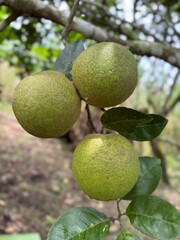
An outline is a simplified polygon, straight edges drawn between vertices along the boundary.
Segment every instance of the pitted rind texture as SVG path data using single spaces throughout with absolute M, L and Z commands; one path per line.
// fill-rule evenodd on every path
M 117 105 L 121 103 L 127 99 L 131 95 L 135 88 L 137 84 L 137 63 L 132 53 L 126 48 L 116 43 L 105 42 L 94 45 L 88 48 L 79 55 L 75 61 L 73 65 L 72 72 L 72 76 L 74 83 L 80 94 L 86 101 L 88 103 L 94 106 L 99 107 L 109 107 Z
M 115 133 L 106 135 L 102 134 L 91 134 L 85 137 L 78 145 L 75 151 L 73 156 L 72 169 L 73 176 L 79 188 L 91 198 L 93 199 L 105 201 L 115 200 L 124 197 L 132 188 L 135 184 L 137 180 L 139 172 L 139 160 L 137 155 L 131 143 L 127 139 L 120 135 Z
M 65 134 L 73 125 L 76 121 L 79 116 L 81 103 L 79 96 L 72 82 L 69 81 L 62 73 L 54 71 L 44 71 L 27 77 L 20 82 L 15 89 L 13 97 L 13 101 L 12 105 L 14 113 L 18 121 L 23 128 L 29 133 L 35 136 L 43 138 L 48 138 L 59 137 Z

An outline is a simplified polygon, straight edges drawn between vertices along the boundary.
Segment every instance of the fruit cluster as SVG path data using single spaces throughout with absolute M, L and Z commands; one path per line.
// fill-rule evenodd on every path
M 101 108 L 116 106 L 126 100 L 133 92 L 137 84 L 137 63 L 130 51 L 124 47 L 115 43 L 106 42 L 93 45 L 82 52 L 76 59 L 72 68 L 72 74 L 73 82 L 69 81 L 62 73 L 54 71 L 45 71 L 31 75 L 22 80 L 15 88 L 12 105 L 15 116 L 22 127 L 29 133 L 35 136 L 43 138 L 51 138 L 60 137 L 70 130 L 79 117 L 81 106 L 81 100 L 83 100 L 88 104 Z M 138 158 L 134 149 L 130 142 L 119 134 L 115 133 L 106 135 L 100 134 L 92 134 L 84 138 L 77 147 L 74 153 L 72 168 L 74 178 L 79 186 L 89 197 L 100 200 L 112 200 L 121 198 L 129 192 L 137 180 L 139 168 Z

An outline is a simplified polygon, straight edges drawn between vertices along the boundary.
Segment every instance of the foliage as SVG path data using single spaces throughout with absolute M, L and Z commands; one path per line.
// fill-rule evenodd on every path
M 167 120 L 162 116 L 153 114 L 146 114 L 136 111 L 132 109 L 123 107 L 118 107 L 120 108 L 112 108 L 108 110 L 103 114 L 101 119 L 104 126 L 105 127 L 112 130 L 119 132 L 122 135 L 126 137 L 131 140 L 142 141 L 148 141 L 153 139 L 159 135 L 167 124 Z
M 162 240 L 162 239 L 166 240 L 175 239 L 180 236 L 180 212 L 173 206 L 169 203 L 159 198 L 154 196 L 144 195 L 145 196 L 138 197 L 131 202 L 128 207 L 126 211 L 126 214 L 129 218 L 132 225 L 137 229 L 143 233 L 154 238 Z
M 18 68 L 21 75 L 22 71 L 30 73 L 34 71 L 48 70 L 52 69 L 52 61 L 55 61 L 56 56 L 59 52 L 59 43 L 56 37 L 57 32 L 59 32 L 60 26 L 52 26 L 53 24 L 47 20 L 42 19 L 41 21 L 37 21 L 37 19 L 33 17 L 26 18 L 22 17 L 19 17 L 16 22 L 17 23 L 12 24 L 12 27 L 8 26 L 7 29 L 0 34 L 0 45 L 1 43 L 0 52 L 0 58 L 8 61 L 11 65 L 19 67 Z M 0 15 L 1 21 L 8 13 L 8 8 L 3 8 Z M 46 27 L 41 27 L 44 25 Z
M 74 240 L 91 239 L 97 239 L 102 240 L 107 235 L 110 225 L 110 219 L 105 216 L 105 215 L 99 212 L 94 209 L 88 208 L 73 208 L 60 217 L 51 229 L 48 235 L 48 239 L 46 240 L 52 240 L 57 239 L 66 240 L 70 239 Z

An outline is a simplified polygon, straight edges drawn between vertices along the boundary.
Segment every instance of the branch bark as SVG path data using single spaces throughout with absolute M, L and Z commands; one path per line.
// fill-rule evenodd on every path
M 165 184 L 170 185 L 169 178 L 167 171 L 167 166 L 166 159 L 157 142 L 158 141 L 153 140 L 149 142 L 151 143 L 150 144 L 153 152 L 155 156 L 159 158 L 161 160 L 162 174 L 162 178 Z
M 169 102 L 171 98 L 175 87 L 177 83 L 179 74 L 180 74 L 180 70 L 178 71 L 177 72 L 173 81 L 172 85 L 171 85 L 169 93 L 162 108 L 162 113 L 163 115 L 165 111 L 166 113 L 166 109 Z
M 161 137 L 157 138 L 157 141 L 163 142 L 176 147 L 176 148 L 180 150 L 180 144 L 178 142 L 174 141 L 173 140 L 166 137 Z
M 79 18 L 75 17 L 73 22 L 71 25 L 71 29 L 84 35 L 85 37 L 93 39 L 98 42 L 109 41 L 116 42 L 121 44 L 127 47 L 135 54 L 143 56 L 154 56 L 158 58 L 162 59 L 167 62 L 176 67 L 180 67 L 180 50 L 176 48 L 170 47 L 160 43 L 143 41 L 138 41 L 122 40 L 119 36 L 112 33 L 107 32 L 107 31 L 88 22 Z M 41 1 L 33 0 L 0 0 L 0 3 L 5 5 L 15 11 L 21 12 L 21 15 L 27 14 L 39 18 L 45 18 L 64 26 L 67 24 L 69 16 L 52 5 L 48 5 Z
M 134 22 L 130 22 L 122 18 L 121 18 L 115 14 L 110 13 L 107 7 L 101 3 L 94 1 L 93 2 L 89 0 L 83 0 L 83 3 L 96 6 L 104 11 L 105 15 L 104 17 L 110 17 L 116 19 L 114 20 L 119 20 L 122 24 L 126 24 L 130 25 L 135 29 L 138 31 L 143 32 L 145 35 L 153 37 L 156 42 L 161 42 L 160 39 L 148 31 L 143 25 L 139 25 Z M 114 28 L 119 29 L 119 27 L 126 36 L 127 32 L 122 30 L 124 29 L 120 26 L 115 24 L 114 27 Z M 130 39 L 131 39 L 131 35 L 133 35 L 133 31 L 132 30 L 130 34 Z M 132 40 L 136 40 L 137 39 L 133 39 L 132 37 Z M 110 25 L 112 24 L 111 22 Z M 88 13 L 88 10 L 87 11 Z
M 166 109 L 163 113 L 165 116 L 169 114 L 175 107 L 180 101 L 180 93 L 175 99 L 171 105 L 170 105 L 168 109 Z
M 79 0 L 74 0 L 74 4 L 68 19 L 67 23 L 64 28 L 63 32 L 61 33 L 62 39 L 66 39 L 66 37 L 68 34 L 71 28 L 71 24 L 78 8 L 79 4 Z
M 91 131 L 92 129 L 95 133 L 99 133 L 98 132 L 94 125 L 91 114 L 90 109 L 88 104 L 86 104 L 86 108 L 88 120 L 89 126 L 91 127 Z
M 1 23 L 0 24 L 0 32 L 4 31 L 9 25 L 9 24 L 15 20 L 16 20 L 19 15 L 19 13 L 17 12 L 12 12 L 10 16 Z

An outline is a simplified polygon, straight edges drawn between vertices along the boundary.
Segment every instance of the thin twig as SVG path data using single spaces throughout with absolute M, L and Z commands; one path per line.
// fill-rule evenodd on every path
M 12 14 L 1 23 L 0 24 L 0 32 L 4 31 L 9 25 L 9 24 L 15 20 L 16 20 L 19 15 L 19 13 L 17 12 L 12 12 Z
M 119 204 L 121 200 L 122 199 L 117 199 L 119 200 L 116 200 L 117 207 L 118 215 L 117 219 L 120 220 L 121 214 L 121 212 Z
M 106 15 L 107 17 L 111 17 L 117 20 L 120 20 L 122 24 L 128 24 L 132 26 L 134 28 L 138 30 L 143 32 L 145 35 L 153 37 L 156 42 L 161 42 L 161 41 L 158 37 L 154 35 L 149 31 L 145 28 L 144 27 L 143 25 L 139 25 L 134 22 L 130 22 L 126 20 L 121 18 L 118 16 L 111 13 L 106 6 L 98 2 L 94 1 L 94 2 L 87 0 L 83 0 L 84 3 L 96 6 L 97 7 L 102 9 Z M 109 23 L 110 25 L 110 22 Z M 119 26 L 118 27 L 119 29 Z
M 121 212 L 119 204 L 120 204 L 121 199 L 120 199 L 116 200 L 118 214 L 117 221 L 118 219 L 120 226 L 122 232 L 123 230 L 123 225 L 122 227 L 121 217 L 123 214 Z
M 98 132 L 95 127 L 92 119 L 90 109 L 88 104 L 86 104 L 86 108 L 88 120 L 88 122 L 90 125 L 92 129 L 92 131 L 93 129 L 95 133 L 99 133 Z
M 158 139 L 157 137 L 157 141 L 159 141 L 169 144 L 178 148 L 179 150 L 180 148 L 180 144 L 168 138 L 163 137 L 159 137 Z
M 173 91 L 175 87 L 178 80 L 178 77 L 180 73 L 180 69 L 179 72 L 178 70 L 173 81 L 172 85 L 171 85 L 169 93 L 162 108 L 162 113 L 165 112 L 167 105 L 169 101 L 170 100 L 173 93 Z
M 180 93 L 175 99 L 171 105 L 170 104 L 169 108 L 164 111 L 163 115 L 167 116 L 165 115 L 169 114 L 169 112 L 171 112 L 178 103 L 180 100 Z
M 136 16 L 135 16 L 137 11 L 136 7 L 137 9 L 137 6 L 138 0 L 135 0 L 134 3 L 133 9 L 134 7 L 133 12 L 133 21 L 135 24 L 136 20 Z
M 101 134 L 107 134 L 108 130 L 106 129 L 102 126 L 101 130 L 100 131 Z M 101 111 L 105 112 L 106 111 L 105 108 L 100 108 Z
M 152 99 L 151 99 L 149 96 L 147 100 L 148 102 L 152 107 L 154 111 L 154 112 L 158 112 L 157 107 L 154 103 Z
M 66 37 L 70 30 L 71 26 L 71 24 L 76 13 L 79 5 L 79 1 L 81 0 L 74 0 L 74 2 L 71 12 L 67 21 L 67 23 L 64 28 L 61 34 L 62 39 L 66 39 Z
M 146 1 L 147 6 L 147 8 L 148 6 L 151 11 L 150 14 L 152 14 L 160 16 L 161 19 L 157 22 L 156 22 L 157 24 L 163 22 L 165 22 L 167 25 L 166 29 L 167 28 L 168 30 L 168 27 L 172 28 L 175 34 L 179 37 L 180 37 L 180 33 L 176 30 L 175 25 L 170 18 L 170 20 L 169 20 L 166 18 L 164 14 L 163 15 L 159 9 L 158 7 L 156 10 L 152 9 L 151 5 L 147 4 L 147 3 Z M 171 19 L 171 14 L 170 17 Z
M 170 186 L 171 184 L 169 178 L 169 176 L 167 170 L 167 164 L 166 160 L 167 161 L 165 156 L 161 149 L 161 148 L 158 143 L 157 140 L 151 140 L 150 143 L 151 148 L 154 154 L 154 156 L 155 156 L 161 160 L 162 174 L 162 179 L 165 184 Z

